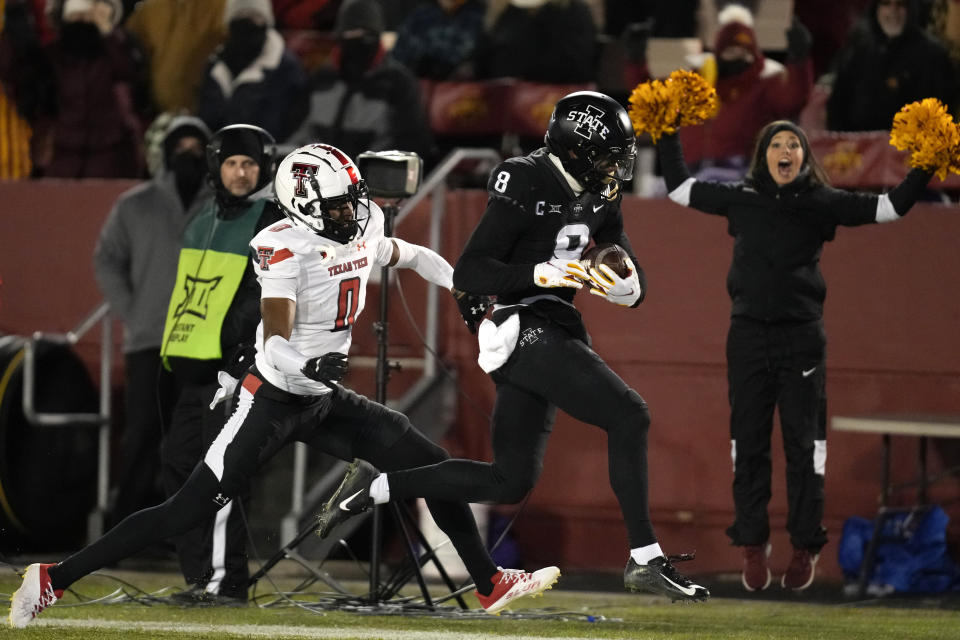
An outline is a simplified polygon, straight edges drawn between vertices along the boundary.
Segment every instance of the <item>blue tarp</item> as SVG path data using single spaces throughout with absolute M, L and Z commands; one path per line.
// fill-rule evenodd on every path
M 892 587 L 895 592 L 918 593 L 934 593 L 960 589 L 960 568 L 947 554 L 946 531 L 949 518 L 938 504 L 914 509 L 906 509 L 885 514 L 875 555 L 874 567 L 868 583 L 886 592 Z M 866 550 L 874 531 L 875 521 L 855 516 L 845 522 L 838 552 L 838 560 L 846 576 L 852 580 L 857 579 Z

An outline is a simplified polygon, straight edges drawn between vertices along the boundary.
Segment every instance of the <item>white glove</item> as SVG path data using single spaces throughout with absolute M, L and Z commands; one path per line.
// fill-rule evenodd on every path
M 591 281 L 594 286 L 590 290 L 591 294 L 601 296 L 613 303 L 624 306 L 632 306 L 642 295 L 637 269 L 631 264 L 630 274 L 625 278 L 621 278 L 609 267 L 602 264 L 590 270 Z
M 556 258 L 549 261 L 536 264 L 534 271 L 534 283 L 538 286 L 546 288 L 563 287 L 581 288 L 584 281 L 589 281 L 590 277 L 579 261 L 575 259 L 562 259 Z
M 218 382 L 220 386 L 215 393 L 212 401 L 209 406 L 210 410 L 214 410 L 217 405 L 231 397 L 235 390 L 239 380 L 231 375 L 227 372 L 222 370 L 218 372 Z

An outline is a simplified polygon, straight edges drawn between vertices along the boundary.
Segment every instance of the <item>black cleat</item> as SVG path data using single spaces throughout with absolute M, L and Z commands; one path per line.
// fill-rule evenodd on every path
M 207 592 L 203 585 L 193 585 L 186 590 L 174 593 L 169 596 L 171 603 L 186 607 L 192 606 L 203 607 L 210 607 L 214 606 L 223 607 L 246 607 L 248 603 L 246 597 L 238 597 Z
M 667 597 L 674 601 L 705 601 L 710 595 L 708 589 L 694 583 L 690 579 L 676 571 L 668 558 L 661 556 L 652 560 L 646 565 L 639 565 L 632 558 L 628 561 L 624 574 L 624 583 L 627 590 L 634 592 L 645 592 Z
M 371 464 L 359 459 L 355 459 L 348 468 L 343 480 L 317 517 L 317 535 L 322 538 L 326 538 L 333 529 L 341 523 L 351 517 L 367 511 L 374 504 L 370 494 L 370 485 L 379 473 Z

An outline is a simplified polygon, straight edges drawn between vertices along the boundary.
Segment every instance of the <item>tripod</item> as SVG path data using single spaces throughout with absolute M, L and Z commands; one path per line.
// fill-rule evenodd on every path
M 461 596 L 466 588 L 458 590 L 448 573 L 405 506 L 390 502 L 389 506 L 403 535 L 407 561 L 381 584 L 380 567 L 382 547 L 383 512 L 386 505 L 378 505 L 361 517 L 353 518 L 342 525 L 340 536 L 345 537 L 357 529 L 369 516 L 372 520 L 369 590 L 364 603 L 375 605 L 383 604 L 395 597 L 411 578 L 415 576 L 425 605 L 432 609 L 435 603 L 429 592 L 421 568 L 428 562 L 433 562 L 441 579 L 451 593 L 439 601 L 455 598 L 461 609 L 469 609 Z M 392 370 L 399 370 L 399 364 L 387 362 L 389 293 L 389 267 L 383 265 L 381 272 L 378 322 L 374 322 L 374 331 L 377 337 L 377 354 L 375 400 L 381 404 L 386 405 L 386 387 Z M 321 580 L 343 596 L 354 597 L 328 572 L 313 566 L 295 550 L 314 532 L 315 524 L 310 520 L 291 541 L 279 549 L 250 579 L 249 585 L 253 585 L 281 560 L 292 559 L 312 573 L 314 580 Z M 384 235 L 390 238 L 399 207 L 397 202 L 384 204 Z M 321 544 L 321 558 L 326 558 L 337 541 L 330 537 Z M 326 477 L 339 478 L 346 464 L 340 463 Z M 416 544 L 426 550 L 422 554 L 417 551 Z

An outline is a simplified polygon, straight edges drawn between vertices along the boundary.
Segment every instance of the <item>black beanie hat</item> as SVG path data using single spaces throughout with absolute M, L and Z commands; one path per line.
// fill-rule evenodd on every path
M 243 128 L 224 131 L 219 156 L 221 163 L 231 156 L 238 155 L 244 155 L 249 157 L 259 164 L 261 161 L 263 153 L 263 141 L 256 131 Z
M 339 36 L 348 31 L 360 29 L 379 34 L 385 30 L 385 24 L 382 10 L 379 4 L 373 0 L 345 0 L 339 9 L 336 22 L 336 30 Z

